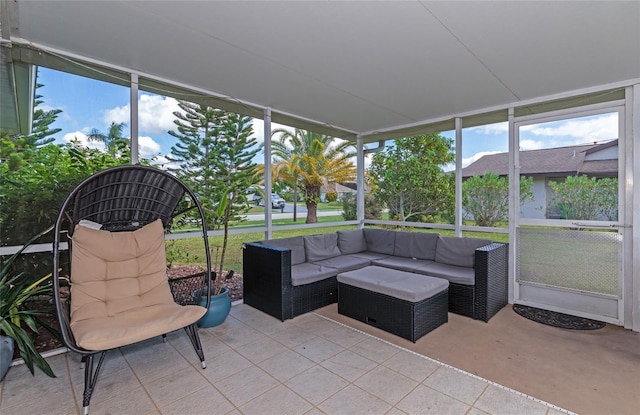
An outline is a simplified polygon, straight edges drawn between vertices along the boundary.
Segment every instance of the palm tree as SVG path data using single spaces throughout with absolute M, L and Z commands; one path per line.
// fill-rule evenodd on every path
M 294 204 L 297 197 L 297 189 L 303 190 L 305 195 L 305 203 L 307 207 L 307 216 L 306 223 L 317 223 L 317 204 L 320 199 L 321 186 L 333 183 L 352 180 L 355 174 L 355 166 L 349 159 L 355 155 L 352 143 L 346 142 L 337 143 L 333 137 L 304 130 L 296 129 L 293 133 L 285 129 L 277 129 L 272 132 L 272 137 L 280 133 L 280 138 L 272 143 L 272 153 L 275 157 L 274 162 L 277 174 L 273 177 L 278 177 L 292 186 L 294 190 Z
M 291 188 L 293 191 L 293 222 L 297 221 L 297 195 L 298 191 L 297 176 L 295 169 L 290 160 L 281 160 L 271 164 L 271 172 L 273 180 L 272 185 L 273 193 L 280 193 Z M 264 185 L 264 165 L 260 164 L 256 171 L 260 178 L 259 184 Z M 262 199 L 264 199 L 264 192 L 260 191 Z
M 121 149 L 127 145 L 130 139 L 123 135 L 123 130 L 127 125 L 124 123 L 111 122 L 107 134 L 101 132 L 95 128 L 91 130 L 87 136 L 88 140 L 93 141 L 98 141 L 104 143 L 109 154 L 116 156 L 119 149 Z

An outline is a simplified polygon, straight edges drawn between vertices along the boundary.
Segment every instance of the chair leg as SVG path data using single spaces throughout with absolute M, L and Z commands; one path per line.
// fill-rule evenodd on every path
M 89 405 L 92 394 L 96 384 L 99 373 L 106 355 L 106 351 L 104 351 L 100 353 L 100 357 L 97 364 L 94 369 L 94 358 L 95 354 L 92 354 L 83 356 L 83 360 L 85 364 L 85 377 L 84 381 L 83 404 L 83 415 L 89 415 Z
M 203 350 L 199 336 L 197 324 L 195 323 L 185 327 L 184 328 L 201 362 L 202 368 L 204 369 L 206 368 L 206 364 Z

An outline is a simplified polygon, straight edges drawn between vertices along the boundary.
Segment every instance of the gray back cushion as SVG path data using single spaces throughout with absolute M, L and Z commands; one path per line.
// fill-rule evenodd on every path
M 475 250 L 480 247 L 490 244 L 493 241 L 486 239 L 459 237 L 446 237 L 440 236 L 437 243 L 436 254 L 435 260 L 440 263 L 466 267 L 473 267 L 475 258 Z
M 308 236 L 304 236 L 304 248 L 306 256 L 308 262 L 318 261 L 324 259 L 331 258 L 342 254 L 341 253 L 337 245 L 338 238 L 337 233 L 330 233 L 328 234 L 324 234 Z
M 278 247 L 283 248 L 287 248 L 291 250 L 291 259 L 292 265 L 300 264 L 305 262 L 306 258 L 305 256 L 304 241 L 302 236 L 295 237 L 281 239 L 267 240 L 261 242 L 265 245 Z
M 409 232 L 397 231 L 395 237 L 395 242 L 394 255 L 397 256 L 412 258 L 430 260 L 435 260 L 436 248 L 439 235 L 435 233 L 413 232 Z
M 362 252 L 367 250 L 367 246 L 362 228 L 357 230 L 343 231 L 337 231 L 337 242 L 339 250 L 343 254 L 352 254 Z
M 390 255 L 394 255 L 395 236 L 396 232 L 382 229 L 365 228 L 363 230 L 368 251 Z

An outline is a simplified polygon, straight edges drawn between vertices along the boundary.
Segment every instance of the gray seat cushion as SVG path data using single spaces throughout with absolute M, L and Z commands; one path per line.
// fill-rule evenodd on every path
M 337 239 L 338 248 L 342 254 L 352 254 L 365 251 L 367 250 L 367 247 L 362 228 L 357 230 L 341 231 L 337 231 L 338 241 Z
M 287 248 L 291 250 L 291 259 L 292 265 L 300 264 L 305 262 L 306 258 L 304 246 L 304 241 L 302 236 L 295 237 L 279 239 L 266 240 L 261 243 L 265 245 L 278 247 L 283 248 Z
M 364 228 L 363 230 L 368 251 L 390 255 L 394 255 L 395 236 L 396 232 L 382 229 Z
M 433 296 L 443 291 L 448 288 L 449 284 L 447 280 L 420 275 L 381 267 L 370 266 L 356 270 L 338 274 L 337 278 L 338 282 L 375 292 L 388 295 L 411 302 L 417 302 Z
M 475 285 L 475 271 L 473 268 L 456 266 L 454 265 L 443 264 L 435 262 L 417 269 L 414 272 L 422 274 L 446 279 L 452 283 L 455 283 L 465 285 Z
M 486 239 L 462 237 L 446 237 L 440 236 L 437 244 L 435 261 L 439 263 L 465 267 L 473 267 L 475 260 L 475 250 L 480 247 L 490 244 L 491 240 Z
M 422 259 L 435 261 L 436 249 L 439 235 L 436 233 L 416 232 L 396 231 L 394 253 L 395 256 Z
M 370 260 L 360 257 L 353 255 L 341 255 L 336 257 L 335 257 L 313 262 L 314 264 L 327 267 L 336 268 L 339 272 L 343 272 L 361 268 L 370 265 Z
M 311 283 L 335 276 L 339 273 L 336 268 L 332 268 L 309 263 L 304 263 L 292 266 L 291 273 L 292 285 L 297 286 Z
M 371 265 L 384 267 L 398 270 L 411 272 L 419 268 L 433 263 L 433 261 L 424 260 L 412 258 L 399 257 L 395 256 L 391 256 L 385 258 L 373 260 Z
M 305 236 L 303 237 L 305 254 L 308 262 L 313 262 L 341 255 L 341 253 L 337 245 L 338 235 L 334 231 L 334 233 Z
M 375 259 L 380 259 L 389 257 L 390 256 L 386 254 L 376 253 L 377 252 L 363 251 L 365 252 L 360 252 L 350 255 L 366 259 L 370 261 L 377 260 Z

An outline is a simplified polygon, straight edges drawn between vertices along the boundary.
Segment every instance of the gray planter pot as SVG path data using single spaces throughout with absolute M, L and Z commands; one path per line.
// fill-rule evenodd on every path
M 7 336 L 0 336 L 0 380 L 2 380 L 6 374 L 10 366 L 13 357 L 14 349 L 14 343 L 13 339 Z

